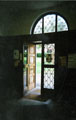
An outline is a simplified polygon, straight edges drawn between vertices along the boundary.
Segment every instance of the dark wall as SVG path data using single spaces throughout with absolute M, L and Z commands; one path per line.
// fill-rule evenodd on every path
M 20 53 L 22 53 L 22 49 L 23 45 L 22 46 L 22 41 L 18 39 L 15 37 L 0 37 L 0 100 L 7 99 L 12 99 L 12 98 L 14 99 L 20 97 L 22 94 L 23 87 L 22 83 L 23 85 L 22 80 L 23 76 L 22 65 L 22 60 L 20 61 L 19 62 L 18 66 L 15 66 L 16 59 L 15 61 L 14 58 L 14 50 L 19 50 Z
M 56 50 L 57 61 L 56 61 L 58 65 L 57 64 L 56 71 L 56 95 L 58 95 L 58 97 L 63 94 L 64 98 L 70 99 L 73 98 L 73 99 L 76 98 L 75 96 L 76 86 L 76 74 L 75 76 L 76 72 L 76 56 L 75 58 L 76 54 L 76 43 L 75 45 L 76 37 L 76 31 L 67 31 L 69 32 L 65 32 L 57 33 L 57 40 L 59 41 L 56 41 L 57 45 Z M 72 57 L 69 57 L 70 56 Z

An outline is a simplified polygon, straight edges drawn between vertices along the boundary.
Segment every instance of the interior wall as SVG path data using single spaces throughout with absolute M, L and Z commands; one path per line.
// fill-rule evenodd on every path
M 70 32 L 65 33 L 67 32 L 64 32 L 57 34 L 56 47 L 56 79 L 55 77 L 56 83 L 56 88 L 55 95 L 59 96 L 57 97 L 63 96 L 64 100 L 65 99 L 75 100 L 76 99 L 75 95 L 76 87 L 76 75 L 75 77 L 76 69 L 76 60 L 75 62 L 76 56 L 75 58 L 76 52 L 76 45 L 75 43 L 76 39 L 72 39 L 75 38 L 76 38 L 76 31 L 68 31 Z M 71 56 L 71 57 L 68 56 L 72 55 Z
M 14 57 L 14 50 L 19 50 L 19 53 L 22 53 L 22 41 L 20 40 L 16 37 L 0 37 L 0 101 L 5 101 L 6 103 L 6 100 L 11 99 L 13 99 L 21 97 L 23 88 L 23 81 L 22 83 L 23 77 L 23 70 L 22 72 L 23 66 L 22 66 L 23 64 L 22 60 L 20 60 L 20 55 L 17 61 Z M 17 63 L 18 61 L 18 65 Z
M 75 23 L 76 17 L 76 2 L 68 2 L 70 1 L 66 2 L 65 4 L 60 5 L 56 5 L 53 7 L 48 8 L 44 9 L 34 9 L 30 10 L 30 7 L 28 10 L 25 6 L 24 8 L 24 4 L 26 4 L 26 2 L 23 2 L 21 5 L 21 2 L 0 2 L 1 3 L 0 6 L 0 34 L 1 36 L 16 35 L 23 35 L 30 34 L 30 29 L 34 21 L 42 14 L 48 11 L 55 12 L 57 12 L 66 18 L 69 24 L 70 28 L 70 30 L 75 30 L 76 28 L 76 21 Z M 50 4 L 51 6 L 51 1 Z

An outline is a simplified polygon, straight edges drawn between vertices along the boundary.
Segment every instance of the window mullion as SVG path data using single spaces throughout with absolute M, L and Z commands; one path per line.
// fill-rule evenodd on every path
M 67 24 L 67 21 L 64 19 L 65 18 L 59 15 L 57 13 L 54 14 L 54 16 L 51 16 L 51 15 L 53 15 L 53 14 L 50 13 L 50 17 L 48 17 L 52 19 L 52 21 L 51 22 L 53 23 L 50 25 L 51 29 L 49 29 L 49 25 L 48 25 L 50 21 L 49 21 L 49 19 L 46 20 L 47 17 L 47 15 L 49 15 L 49 14 L 46 14 L 45 16 L 43 15 L 39 20 L 36 21 L 36 23 L 34 25 L 33 29 L 32 29 L 32 34 L 34 34 L 34 29 L 36 33 L 35 34 L 40 34 L 41 33 L 43 34 L 43 33 L 49 33 L 49 32 L 59 32 L 59 31 L 65 31 L 68 30 L 68 24 Z M 38 25 L 38 23 L 40 24 Z M 38 28 L 38 27 L 40 27 Z M 35 29 L 35 28 L 37 28 Z M 41 21 L 40 21 L 41 20 Z M 40 23 L 39 22 L 40 22 Z M 45 22 L 45 23 L 44 23 Z M 54 23 L 55 22 L 55 23 Z
M 56 18 L 55 25 L 56 23 L 55 28 L 55 32 L 57 32 L 57 15 L 56 13 Z
M 42 19 L 42 33 L 44 33 L 44 16 Z

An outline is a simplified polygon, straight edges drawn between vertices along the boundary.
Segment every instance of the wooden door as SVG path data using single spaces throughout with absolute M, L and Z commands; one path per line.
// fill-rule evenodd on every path
M 28 45 L 28 90 L 33 90 L 31 89 L 35 88 L 36 84 L 35 86 L 36 82 L 36 76 L 35 78 L 36 74 L 35 76 L 36 72 L 35 73 L 36 70 L 36 66 L 35 68 L 36 64 L 35 66 L 36 62 L 36 54 L 35 56 L 36 52 L 35 54 L 36 50 L 36 46 L 32 44 Z

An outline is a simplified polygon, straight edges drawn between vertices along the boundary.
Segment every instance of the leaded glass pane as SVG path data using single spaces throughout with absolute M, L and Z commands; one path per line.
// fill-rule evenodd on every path
M 54 89 L 54 68 L 44 68 L 44 88 L 50 89 Z
M 54 15 L 48 15 L 44 17 L 44 33 L 55 32 L 55 19 L 56 15 L 52 14 Z
M 67 31 L 68 29 L 67 23 L 66 22 L 62 17 L 58 16 L 57 17 L 57 31 Z
M 50 65 L 54 65 L 55 63 L 55 44 L 45 44 L 44 47 L 44 64 Z
M 38 23 L 36 25 L 34 30 L 34 34 L 37 34 L 42 33 L 42 19 L 40 19 Z

